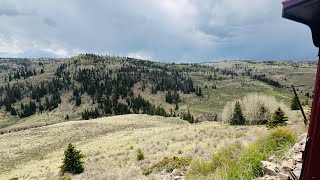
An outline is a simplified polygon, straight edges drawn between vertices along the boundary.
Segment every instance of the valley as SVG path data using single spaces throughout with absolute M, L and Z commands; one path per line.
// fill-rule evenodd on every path
M 170 64 L 123 57 L 101 56 L 90 54 L 83 54 L 72 58 L 60 59 L 1 59 L 0 64 L 0 107 L 0 179 L 8 179 L 15 177 L 22 179 L 60 179 L 59 169 L 64 151 L 68 143 L 72 143 L 84 153 L 85 170 L 82 174 L 69 176 L 73 179 L 166 179 L 171 172 L 162 172 L 162 170 L 153 170 L 150 174 L 145 171 L 165 158 L 180 157 L 190 158 L 190 160 L 210 160 L 213 152 L 220 148 L 238 142 L 247 146 L 267 134 L 269 130 L 262 122 L 258 113 L 260 106 L 267 109 L 265 118 L 271 118 L 271 114 L 280 106 L 288 118 L 288 128 L 295 132 L 297 136 L 306 131 L 300 111 L 292 111 L 290 107 L 293 95 L 290 85 L 294 84 L 306 111 L 310 114 L 310 109 L 316 66 L 315 62 L 276 62 L 254 61 L 227 61 L 193 64 Z M 240 102 L 247 123 L 243 126 L 232 126 L 228 123 L 233 113 L 235 102 Z M 145 154 L 145 160 L 136 161 L 136 153 L 139 148 Z

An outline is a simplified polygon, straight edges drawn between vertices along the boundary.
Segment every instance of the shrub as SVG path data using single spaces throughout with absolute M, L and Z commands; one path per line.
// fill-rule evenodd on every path
M 309 98 L 310 97 L 310 93 L 308 91 L 307 93 L 306 91 L 305 96 Z
M 65 175 L 63 176 L 58 180 L 71 180 L 71 178 L 69 176 Z
M 267 122 L 267 127 L 269 128 L 273 128 L 279 126 L 284 126 L 288 123 L 286 123 L 287 119 L 287 117 L 285 117 L 285 114 L 281 108 L 279 107 L 274 113 L 272 117 L 272 119 Z
M 232 117 L 230 121 L 230 124 L 233 125 L 245 125 L 246 121 L 243 115 L 242 110 L 240 104 L 241 103 L 237 101 L 235 105 L 234 112 Z
M 174 157 L 168 158 L 169 157 L 164 157 L 164 159 L 157 163 L 151 166 L 151 167 L 144 170 L 144 174 L 147 175 L 154 171 L 161 171 L 165 169 L 167 173 L 168 172 L 172 172 L 174 169 L 181 168 L 188 166 L 190 165 L 191 159 L 190 158 L 182 157 L 172 156 Z
M 82 173 L 84 169 L 83 164 L 84 163 L 80 160 L 84 157 L 82 153 L 81 155 L 81 151 L 75 149 L 75 146 L 70 143 L 67 148 L 67 149 L 64 153 L 63 165 L 60 167 L 61 171 L 63 174 L 66 173 L 77 174 Z
M 212 155 L 212 159 L 209 162 L 201 160 L 196 160 L 192 161 L 190 165 L 191 167 L 190 171 L 187 174 L 188 179 L 199 179 L 196 177 L 202 176 L 206 176 L 212 174 L 217 168 L 225 166 L 230 166 L 230 165 L 235 163 L 238 159 L 238 158 L 243 151 L 243 146 L 239 143 L 235 143 L 228 146 L 221 148 L 216 152 Z
M 206 161 L 196 160 L 191 162 L 191 168 L 187 175 L 187 179 L 226 179 L 230 180 L 247 179 L 254 179 L 257 177 L 262 176 L 264 172 L 262 165 L 260 161 L 265 160 L 272 155 L 276 155 L 276 157 L 282 156 L 295 142 L 296 138 L 294 133 L 290 130 L 281 127 L 274 129 L 267 135 L 260 138 L 254 143 L 250 145 L 246 148 L 239 143 L 232 144 L 217 151 L 212 157 L 211 161 L 207 162 Z
M 138 149 L 137 156 L 137 160 L 140 161 L 145 159 L 144 155 L 141 149 Z

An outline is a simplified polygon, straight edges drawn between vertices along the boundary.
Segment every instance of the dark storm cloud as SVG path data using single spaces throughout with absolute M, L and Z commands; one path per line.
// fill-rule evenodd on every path
M 315 57 L 316 52 L 312 45 L 311 37 L 307 28 L 294 22 L 290 22 L 281 18 L 281 1 L 259 0 L 247 0 L 243 1 L 225 0 L 144 0 L 133 1 L 129 0 L 112 0 L 108 1 L 100 0 L 91 1 L 81 0 L 49 0 L 45 1 L 35 0 L 24 1 L 20 0 L 2 0 L 0 4 L 0 56 L 22 56 L 37 57 L 46 55 L 51 56 L 70 56 L 85 52 L 127 56 L 166 61 L 205 61 L 219 59 L 311 59 Z

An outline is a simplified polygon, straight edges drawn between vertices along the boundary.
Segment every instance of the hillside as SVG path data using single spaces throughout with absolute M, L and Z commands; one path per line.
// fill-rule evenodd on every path
M 182 116 L 190 111 L 196 121 L 219 121 L 227 102 L 237 100 L 253 93 L 257 93 L 273 97 L 289 106 L 293 95 L 290 85 L 296 84 L 301 100 L 311 102 L 313 84 L 316 65 L 311 62 L 270 62 L 248 61 L 233 61 L 196 64 L 170 64 L 146 61 L 123 57 L 98 56 L 91 54 L 87 54 L 65 59 L 1 59 L 0 64 L 1 69 L 0 88 L 1 95 L 0 100 L 0 132 L 3 133 L 47 125 L 72 120 L 90 119 L 98 117 L 137 113 L 166 116 Z
M 0 179 L 8 179 L 14 177 L 21 179 L 60 179 L 59 171 L 64 151 L 69 143 L 73 143 L 84 155 L 85 170 L 82 174 L 70 176 L 74 179 L 172 179 L 174 166 L 182 163 L 186 174 L 189 167 L 196 173 L 186 176 L 192 179 L 218 174 L 224 176 L 220 171 L 201 171 L 214 154 L 221 152 L 221 148 L 232 148 L 238 143 L 244 151 L 270 132 L 265 125 L 273 118 L 273 113 L 280 107 L 287 118 L 287 129 L 279 131 L 285 135 L 290 134 L 291 141 L 278 152 L 269 152 L 281 156 L 293 144 L 294 137 L 306 131 L 300 112 L 291 110 L 290 106 L 293 96 L 291 85 L 294 84 L 307 113 L 310 113 L 314 76 L 317 66 L 312 62 L 274 62 L 252 61 L 231 61 L 196 64 L 186 64 L 162 63 L 122 57 L 100 56 L 92 54 L 83 54 L 72 58 L 62 59 L 0 59 L 0 72 Z M 245 120 L 243 126 L 231 126 L 230 121 L 234 115 L 236 103 L 238 104 Z M 136 160 L 138 148 L 143 152 L 145 159 L 141 161 Z M 265 160 L 272 154 L 266 154 L 261 160 Z M 238 153 L 237 156 L 245 156 L 245 153 Z M 200 172 L 194 170 L 199 166 Z
M 143 176 L 143 168 L 149 167 L 166 157 L 171 157 L 175 155 L 183 157 L 210 159 L 212 151 L 217 148 L 238 141 L 246 143 L 251 142 L 265 133 L 266 128 L 262 127 L 233 127 L 215 122 L 209 122 L 192 125 L 177 118 L 166 118 L 157 116 L 141 115 L 122 115 L 124 116 L 107 117 L 89 121 L 73 121 L 2 135 L 0 137 L 1 146 L 0 153 L 0 179 L 8 179 L 12 177 L 17 177 L 20 179 L 43 179 L 58 178 L 59 168 L 64 151 L 68 143 L 73 143 L 86 155 L 84 160 L 86 169 L 84 173 L 73 177 L 76 179 L 120 179 L 153 179 L 165 178 L 167 174 L 161 175 L 160 172 L 155 172 L 149 176 Z M 145 155 L 145 160 L 138 162 L 136 159 L 136 152 L 138 148 L 141 148 Z

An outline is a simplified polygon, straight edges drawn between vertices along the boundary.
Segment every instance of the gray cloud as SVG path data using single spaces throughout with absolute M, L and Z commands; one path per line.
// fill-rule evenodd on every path
M 45 18 L 44 17 L 43 22 L 49 26 L 55 27 L 57 24 L 53 19 L 49 18 Z
M 46 1 L 32 0 L 27 1 L 19 0 L 5 0 L 0 3 L 0 19 L 1 23 L 0 34 L 0 56 L 69 56 L 84 52 L 91 52 L 103 54 L 119 55 L 167 61 L 205 61 L 217 59 L 313 59 L 317 52 L 313 47 L 309 30 L 304 26 L 281 18 L 281 2 L 266 0 L 249 0 L 243 1 L 225 0 L 140 0 L 136 1 L 126 0 L 95 1 L 77 0 L 50 0 Z
M 33 9 L 34 10 L 29 9 L 29 10 L 22 8 L 24 7 L 19 8 L 16 6 L 18 5 L 9 1 L 8 1 L 5 0 L 0 2 L 0 16 L 7 16 L 9 17 L 22 16 L 37 15 L 37 12 Z
M 15 9 L 5 9 L 1 8 L 0 11 L 0 16 L 17 16 L 23 14 L 20 12 Z

